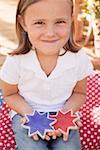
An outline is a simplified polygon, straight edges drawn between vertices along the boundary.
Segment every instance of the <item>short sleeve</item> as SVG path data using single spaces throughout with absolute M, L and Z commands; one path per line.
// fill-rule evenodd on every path
M 93 66 L 88 56 L 84 50 L 85 49 L 81 49 L 76 55 L 77 59 L 76 57 L 77 65 L 77 78 L 78 80 L 82 80 L 83 79 L 89 75 L 90 75 L 93 70 Z
M 7 57 L 1 69 L 0 74 L 0 79 L 10 84 L 17 84 L 19 79 L 19 68 L 20 64 L 19 66 L 18 61 L 16 58 L 16 56 L 7 56 Z

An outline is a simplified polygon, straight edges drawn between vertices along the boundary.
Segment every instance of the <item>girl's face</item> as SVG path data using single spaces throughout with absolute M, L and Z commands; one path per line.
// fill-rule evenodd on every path
M 24 29 L 28 34 L 29 39 L 32 45 L 36 48 L 37 52 L 38 53 L 47 55 L 51 55 L 58 54 L 61 48 L 65 45 L 69 38 L 71 23 L 71 7 L 69 2 L 68 1 L 70 0 L 40 0 L 40 1 L 36 3 L 29 6 L 25 12 L 24 16 L 24 20 L 21 16 L 19 20 L 21 24 Z

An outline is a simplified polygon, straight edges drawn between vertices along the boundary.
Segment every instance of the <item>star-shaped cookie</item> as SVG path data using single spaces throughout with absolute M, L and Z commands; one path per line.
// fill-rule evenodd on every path
M 69 130 L 72 129 L 77 129 L 77 125 L 75 124 L 76 120 L 80 119 L 74 115 L 72 115 L 72 110 L 70 110 L 65 113 L 61 112 L 63 111 L 57 111 L 59 112 L 55 115 L 48 116 L 51 118 L 55 118 L 57 120 L 52 124 L 55 130 L 59 130 L 58 129 L 63 133 L 65 133 L 69 134 Z
M 33 113 L 34 114 L 28 115 L 26 116 L 27 120 L 29 121 L 22 125 L 23 127 L 29 129 L 28 134 L 30 136 L 34 135 L 36 132 L 43 140 L 46 134 L 46 132 L 49 132 L 53 130 L 53 128 L 52 123 L 56 120 L 52 118 L 49 118 L 49 117 L 48 113 L 40 113 L 36 111 Z

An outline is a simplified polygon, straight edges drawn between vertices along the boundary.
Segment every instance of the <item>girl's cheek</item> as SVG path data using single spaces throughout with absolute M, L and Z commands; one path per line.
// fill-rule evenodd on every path
M 66 36 L 70 33 L 68 29 L 64 28 L 59 28 L 61 29 L 57 29 L 59 30 L 57 31 L 60 36 Z
M 30 33 L 35 35 L 39 35 L 45 32 L 45 29 L 43 28 L 32 28 L 30 32 Z

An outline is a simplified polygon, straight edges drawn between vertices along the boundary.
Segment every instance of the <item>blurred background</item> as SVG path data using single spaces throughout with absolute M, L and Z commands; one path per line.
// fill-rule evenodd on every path
M 100 70 L 100 0 L 74 0 L 75 5 L 74 10 L 75 13 L 74 18 L 76 31 L 75 36 L 76 41 L 81 45 L 84 46 L 84 47 L 94 66 L 94 70 Z M 0 0 L 0 67 L 1 67 L 6 57 L 8 52 L 9 52 L 17 47 L 17 39 L 15 31 L 15 22 L 16 6 L 18 2 L 18 0 Z

